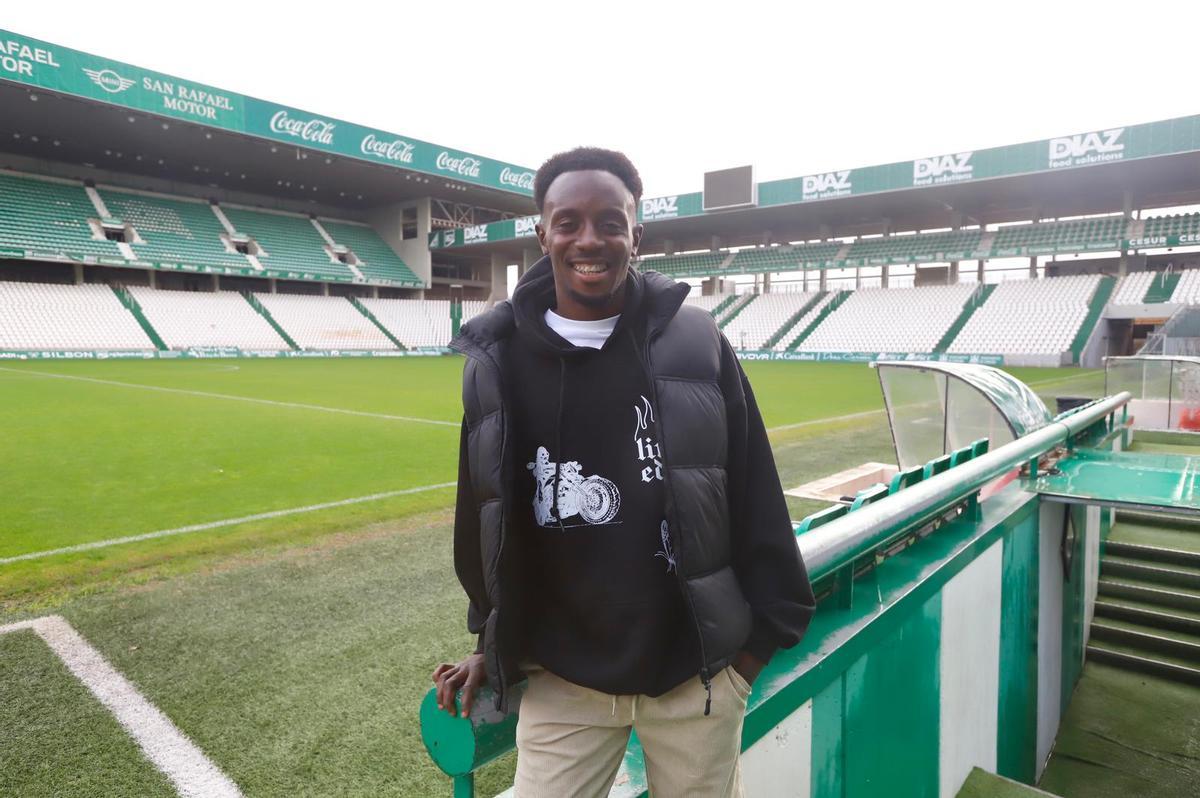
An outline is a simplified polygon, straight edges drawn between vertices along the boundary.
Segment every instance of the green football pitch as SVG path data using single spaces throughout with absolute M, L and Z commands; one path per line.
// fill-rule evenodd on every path
M 460 358 L 45 362 L 0 362 L 0 626 L 59 615 L 246 796 L 449 795 L 449 783 L 426 758 L 415 717 L 434 665 L 469 651 L 464 601 L 451 564 L 452 501 L 458 443 Z M 134 734 L 30 628 L 0 633 L 0 795 L 175 795 L 175 785 L 144 757 Z M 786 488 L 867 461 L 894 460 L 876 374 L 864 364 L 745 363 L 770 433 L 782 482 Z M 1079 370 L 1012 369 L 1051 403 L 1054 395 L 1099 395 L 1103 375 Z M 481 773 L 480 794 L 493 794 L 511 782 L 511 756 Z M 820 506 L 789 498 L 793 519 Z

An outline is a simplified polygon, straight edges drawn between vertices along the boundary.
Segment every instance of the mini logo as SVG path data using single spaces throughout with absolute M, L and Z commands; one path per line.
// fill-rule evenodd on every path
M 644 199 L 642 202 L 642 215 L 644 219 L 667 218 L 678 216 L 677 196 Z
M 520 237 L 534 235 L 536 232 L 536 226 L 540 220 L 540 216 L 530 216 L 515 218 L 515 236 Z
M 844 170 L 835 172 L 802 177 L 802 198 L 806 200 L 830 197 L 846 196 L 852 193 L 852 185 L 850 179 L 851 170 Z
M 123 78 L 111 69 L 98 70 L 92 70 L 84 68 L 83 70 L 94 83 L 107 92 L 112 93 L 119 93 L 124 91 L 131 87 L 135 81 L 131 79 Z
M 503 185 L 510 185 L 528 191 L 533 191 L 534 174 L 528 171 L 520 172 L 515 172 L 507 167 L 504 167 L 500 175 L 499 182 Z
M 1125 128 L 1113 129 L 1051 139 L 1049 143 L 1048 156 L 1050 168 L 1081 165 L 1123 159 L 1124 143 L 1121 139 Z
M 969 179 L 973 176 L 972 152 L 964 152 L 914 160 L 913 186 L 937 184 Z
M 474 226 L 468 226 L 464 227 L 464 244 L 487 242 L 488 237 L 487 225 L 476 225 Z
M 412 163 L 414 154 L 414 144 L 398 139 L 390 141 L 379 140 L 373 133 L 364 137 L 360 145 L 360 150 L 363 154 L 371 155 L 384 160 L 405 163 Z
M 480 178 L 481 160 L 468 156 L 457 158 L 450 156 L 448 152 L 442 151 L 436 159 L 436 167 L 440 170 L 457 174 L 466 177 Z
M 290 118 L 285 110 L 280 110 L 271 117 L 270 128 L 273 132 L 288 134 L 304 141 L 327 145 L 333 145 L 333 132 L 336 124 L 320 119 L 303 120 Z

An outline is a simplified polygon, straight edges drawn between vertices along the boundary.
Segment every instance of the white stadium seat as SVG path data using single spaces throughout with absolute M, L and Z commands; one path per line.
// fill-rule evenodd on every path
M 254 294 L 284 331 L 303 349 L 376 349 L 383 350 L 396 348 L 383 332 L 354 306 L 348 298 L 340 297 L 259 293 Z
M 136 286 L 128 288 L 151 324 L 170 349 L 217 347 L 233 347 L 251 350 L 289 349 L 288 345 L 267 321 L 241 294 L 232 291 L 200 292 L 165 290 Z
M 0 282 L 0 350 L 40 349 L 69 350 L 155 349 L 154 345 L 131 312 L 125 307 L 110 287 L 104 284 L 67 285 L 24 282 Z
M 867 288 L 856 291 L 799 345 L 799 351 L 864 352 L 931 352 L 961 313 L 964 305 L 977 287 L 970 284 L 906 288 Z

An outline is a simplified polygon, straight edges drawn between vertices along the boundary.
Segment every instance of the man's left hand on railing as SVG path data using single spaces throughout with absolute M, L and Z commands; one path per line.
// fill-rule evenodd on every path
M 457 664 L 444 663 L 438 666 L 431 676 L 436 687 L 438 708 L 456 716 L 455 697 L 460 688 L 463 692 L 462 703 L 462 717 L 469 717 L 477 693 L 480 687 L 487 683 L 487 679 L 483 656 L 480 652 L 470 655 Z

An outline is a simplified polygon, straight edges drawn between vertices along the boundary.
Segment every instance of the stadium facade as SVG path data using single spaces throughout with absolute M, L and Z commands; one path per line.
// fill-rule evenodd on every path
M 276 356 L 340 353 L 439 351 L 462 320 L 506 295 L 510 268 L 524 269 L 537 258 L 531 168 L 247 96 L 0 30 L 0 303 L 24 308 L 25 321 L 0 327 L 0 350 L 8 353 L 261 354 Z M 1200 115 L 756 183 L 748 170 L 706 175 L 706 191 L 643 199 L 642 265 L 700 285 L 691 301 L 707 306 L 745 357 L 861 360 L 896 355 L 1035 365 L 1094 364 L 1105 354 L 1130 354 L 1200 294 L 1200 282 L 1188 268 L 1200 258 L 1200 214 L 1150 215 L 1147 210 L 1200 204 Z M 77 310 L 100 303 L 108 309 L 98 327 L 79 329 Z M 104 285 L 101 293 L 65 290 Z

